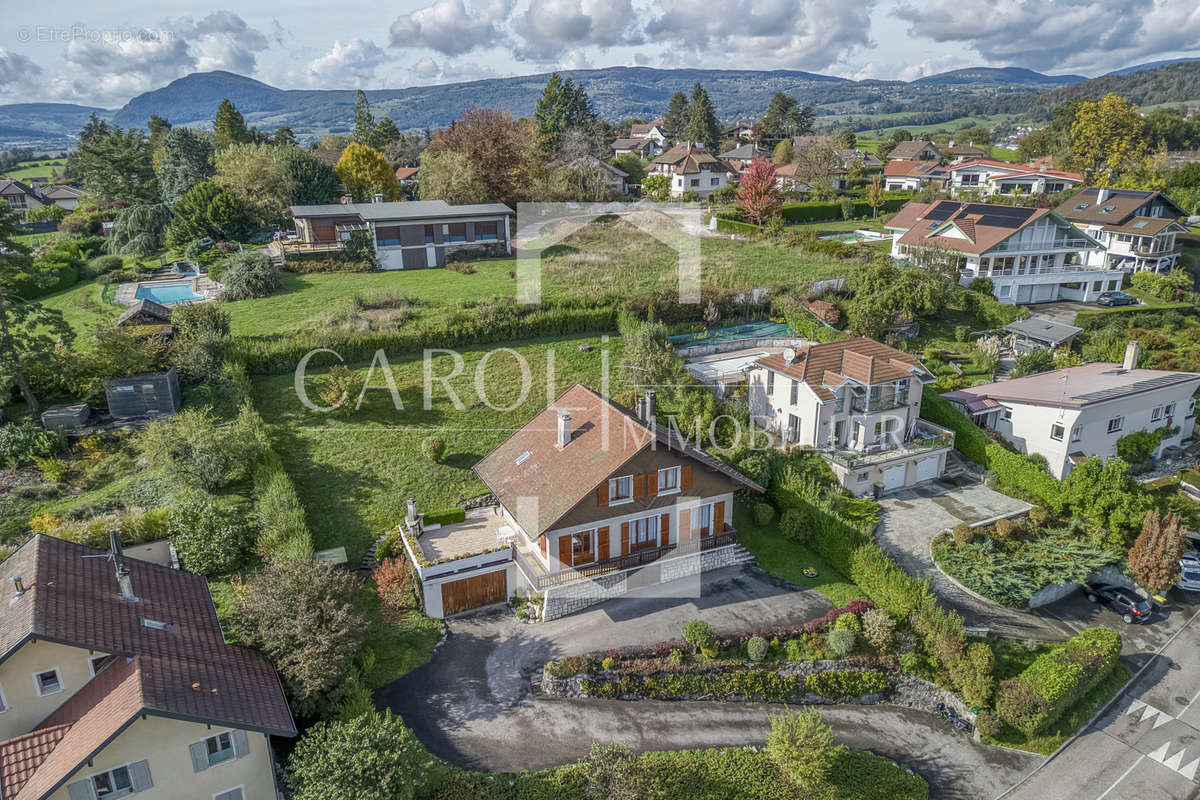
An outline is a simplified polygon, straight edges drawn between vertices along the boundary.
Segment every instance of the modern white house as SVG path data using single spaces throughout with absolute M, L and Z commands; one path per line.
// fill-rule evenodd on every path
M 917 191 L 927 188 L 944 189 L 947 178 L 946 168 L 940 165 L 937 161 L 908 159 L 888 160 L 884 166 L 883 177 L 885 191 Z
M 908 202 L 885 226 L 893 235 L 892 257 L 920 265 L 950 262 L 958 269 L 962 286 L 979 277 L 991 280 L 994 296 L 1005 304 L 1027 304 L 1062 300 L 1093 301 L 1101 292 L 1120 289 L 1122 273 L 1086 265 L 1089 255 L 1104 248 L 1095 240 L 1051 210 L 947 200 L 933 203 Z
M 923 385 L 936 379 L 913 355 L 865 337 L 819 344 L 760 358 L 747 368 L 749 409 L 754 423 L 779 435 L 783 446 L 812 447 L 821 453 L 846 488 L 856 495 L 893 490 L 938 478 L 945 470 L 947 453 L 953 448 L 954 432 L 919 418 Z
M 661 147 L 665 147 L 668 140 L 667 134 L 663 126 L 663 120 L 659 119 L 648 123 L 631 125 L 630 138 L 641 139 L 650 139 L 654 141 Z
M 982 427 L 996 431 L 1025 454 L 1038 453 L 1046 458 L 1051 475 L 1063 480 L 1078 461 L 1089 456 L 1107 457 L 1117 455 L 1117 441 L 1134 432 L 1167 429 L 1155 455 L 1170 447 L 1175 447 L 1192 436 L 1195 419 L 1195 394 L 1200 385 L 1200 374 L 1137 368 L 1138 344 L 1130 341 L 1122 364 L 1097 362 L 949 392 L 942 395 Z
M 1081 174 L 1049 169 L 1044 165 L 1034 167 L 987 159 L 976 159 L 961 162 L 945 168 L 949 177 L 948 188 L 954 199 L 964 198 L 981 199 L 995 195 L 1011 197 L 1055 194 L 1081 185 L 1085 179 Z
M 1089 252 L 1087 265 L 1132 272 L 1147 270 L 1167 273 L 1177 265 L 1182 248 L 1178 236 L 1187 233 L 1187 229 L 1176 220 L 1187 216 L 1186 212 L 1161 192 L 1100 187 L 1091 187 L 1082 190 L 1056 208 L 1056 212 L 1102 245 L 1103 252 Z
M 667 175 L 671 180 L 670 193 L 673 198 L 680 198 L 692 191 L 702 199 L 729 184 L 738 171 L 706 151 L 701 143 L 682 142 L 655 158 L 650 165 L 650 173 Z

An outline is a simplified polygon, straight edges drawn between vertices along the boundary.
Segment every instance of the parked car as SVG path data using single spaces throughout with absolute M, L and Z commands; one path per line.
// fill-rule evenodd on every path
M 1179 588 L 1190 591 L 1200 591 L 1200 553 L 1195 550 L 1190 550 L 1179 559 L 1180 577 L 1176 583 Z
M 1096 302 L 1100 305 L 1114 307 L 1128 305 L 1135 305 L 1139 302 L 1136 298 L 1121 291 L 1107 291 L 1101 293 L 1098 297 Z
M 1120 586 L 1102 583 L 1088 583 L 1084 585 L 1086 596 L 1089 602 L 1103 604 L 1122 616 L 1123 620 L 1128 624 L 1135 622 L 1149 622 L 1152 615 L 1152 608 L 1149 602 L 1130 589 Z

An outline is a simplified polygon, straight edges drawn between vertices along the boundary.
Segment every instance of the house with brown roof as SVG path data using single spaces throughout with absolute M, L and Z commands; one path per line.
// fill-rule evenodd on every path
M 946 168 L 949 179 L 948 185 L 952 197 L 980 199 L 993 196 L 1018 196 L 1051 195 L 1079 186 L 1085 180 L 1081 174 L 1052 169 L 1044 165 L 1035 167 L 982 158 L 973 160 L 962 161 Z
M 419 167 L 397 167 L 395 171 L 395 176 L 397 181 L 401 186 L 410 185 L 416 183 L 419 170 Z
M 636 413 L 577 383 L 477 463 L 473 470 L 494 497 L 494 505 L 468 512 L 462 523 L 427 526 L 411 501 L 403 539 L 421 580 L 427 613 L 436 618 L 504 600 L 516 593 L 541 599 L 546 620 L 559 617 L 639 588 L 645 588 L 748 560 L 733 529 L 734 491 L 743 487 L 760 492 L 764 489 L 708 453 L 678 427 L 659 423 L 653 392 L 641 399 Z
M 20 222 L 24 222 L 26 212 L 39 207 L 50 204 L 39 192 L 32 187 L 20 181 L 0 177 L 0 202 L 7 203 L 8 207 L 15 213 Z
M 259 652 L 226 643 L 204 577 L 123 555 L 119 548 L 105 552 L 44 535 L 34 535 L 4 561 L 0 599 L 0 796 L 7 800 L 97 800 L 135 795 L 146 800 L 191 797 L 239 800 L 277 797 L 271 736 L 295 736 L 296 729 L 275 670 Z
M 639 139 L 649 139 L 655 141 L 659 147 L 665 147 L 668 140 L 667 134 L 663 125 L 663 120 L 660 118 L 648 123 L 631 125 L 630 138 Z
M 1084 188 L 1054 210 L 1104 247 L 1103 251 L 1089 253 L 1088 265 L 1131 272 L 1146 270 L 1168 272 L 1177 266 L 1182 249 L 1180 237 L 1189 231 L 1177 221 L 1187 213 L 1162 192 L 1100 187 Z
M 994 297 L 1006 304 L 1027 304 L 1060 300 L 1093 301 L 1101 292 L 1119 289 L 1123 275 L 1116 271 L 1087 266 L 1088 254 L 1102 249 L 1100 244 L 1050 209 L 945 200 L 933 203 L 908 202 L 884 227 L 893 235 L 892 257 L 918 265 L 950 264 L 956 268 L 963 286 L 980 277 L 991 281 Z
M 649 173 L 666 175 L 671 179 L 670 192 L 672 197 L 679 198 L 692 191 L 702 199 L 729 184 L 737 173 L 736 169 L 705 150 L 703 144 L 694 142 L 681 142 L 657 157 L 650 164 Z
M 641 158 L 650 158 L 662 152 L 664 148 L 655 139 L 647 138 L 618 138 L 612 142 L 610 146 L 615 157 L 631 153 Z
M 38 191 L 45 200 L 69 211 L 75 209 L 86 194 L 85 190 L 66 184 L 50 184 L 39 187 Z
M 1091 456 L 1117 456 L 1117 442 L 1123 437 L 1139 431 L 1169 430 L 1154 451 L 1156 457 L 1169 448 L 1176 448 L 1192 436 L 1195 423 L 1195 394 L 1200 387 L 1200 373 L 1138 368 L 1139 344 L 1130 340 L 1122 364 L 1097 362 L 956 390 L 942 395 L 981 427 L 996 431 L 1023 453 L 1043 455 L 1053 476 L 1063 480 L 1079 460 Z
M 938 161 L 943 158 L 943 153 L 937 144 L 927 140 L 910 140 L 897 143 L 887 155 L 887 161 L 905 160 Z
M 946 168 L 934 161 L 906 159 L 902 160 L 889 160 L 883 169 L 884 190 L 889 191 L 917 191 L 927 188 L 938 190 L 944 189 L 947 178 Z
M 885 492 L 936 479 L 945 472 L 947 454 L 954 444 L 954 432 L 920 419 L 922 385 L 934 382 L 936 377 L 911 354 L 863 337 L 819 344 L 759 358 L 748 370 L 748 400 L 752 419 L 764 428 L 779 435 L 783 446 L 811 447 L 821 453 L 846 488 L 857 495 Z

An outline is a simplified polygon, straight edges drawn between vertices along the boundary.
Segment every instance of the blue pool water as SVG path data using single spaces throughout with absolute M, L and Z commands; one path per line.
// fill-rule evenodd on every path
M 712 344 L 743 339 L 771 337 L 785 337 L 793 335 L 787 323 L 777 323 L 766 320 L 703 332 L 686 333 L 669 336 L 669 341 L 678 348 L 690 345 Z
M 187 301 L 200 300 L 204 297 L 193 292 L 192 282 L 177 283 L 150 285 L 144 284 L 138 286 L 135 295 L 135 299 L 147 299 L 162 305 L 170 305 Z

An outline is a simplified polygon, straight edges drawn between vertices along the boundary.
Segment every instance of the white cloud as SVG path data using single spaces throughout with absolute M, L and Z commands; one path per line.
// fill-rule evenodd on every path
M 26 56 L 0 48 L 0 95 L 15 94 L 19 91 L 29 91 L 35 87 L 42 72 L 42 68 Z
M 440 65 L 433 58 L 426 57 L 413 64 L 410 70 L 416 84 L 440 83 L 477 80 L 499 76 L 494 68 L 474 62 L 444 62 Z
M 724 6 L 719 14 L 711 13 L 687 0 L 663 0 L 661 13 L 648 22 L 645 29 L 647 38 L 669 48 L 677 59 L 697 63 L 696 58 L 736 57 L 739 66 L 815 70 L 825 69 L 858 49 L 872 46 L 869 30 L 871 12 L 875 6 L 875 0 L 851 4 L 841 0 L 732 0 Z
M 522 42 L 516 50 L 516 56 L 521 59 L 545 62 L 562 57 L 565 53 L 576 60 L 583 57 L 578 48 L 587 47 L 607 48 L 617 46 L 641 44 L 644 40 L 636 24 L 638 16 L 629 0 L 530 0 L 528 8 L 513 20 L 512 31 Z
M 358 87 L 372 79 L 376 70 L 387 58 L 383 50 L 370 40 L 355 37 L 346 42 L 335 41 L 331 49 L 323 55 L 309 62 L 307 69 L 309 83 L 315 86 L 327 87 L 348 85 Z
M 197 21 L 187 17 L 174 26 L 176 35 L 185 39 L 198 71 L 226 70 L 247 74 L 253 73 L 256 68 L 256 54 L 268 48 L 268 39 L 263 33 L 250 26 L 238 15 L 229 11 L 216 11 Z
M 1085 4 L 1070 0 L 1008 0 L 1000 4 L 989 0 L 928 0 L 900 5 L 897 16 L 911 23 L 910 36 L 955 43 L 978 52 L 989 64 L 1021 66 L 1036 69 L 1065 69 L 1107 71 L 1121 65 L 1162 58 L 1163 54 L 1194 49 L 1200 37 L 1200 7 L 1192 0 L 1094 0 Z
M 469 8 L 463 0 L 436 0 L 433 4 L 396 18 L 390 28 L 389 44 L 394 48 L 426 48 L 450 56 L 461 55 L 477 48 L 489 47 L 501 43 L 503 35 L 495 22 L 507 19 L 513 10 L 515 0 L 474 0 Z

